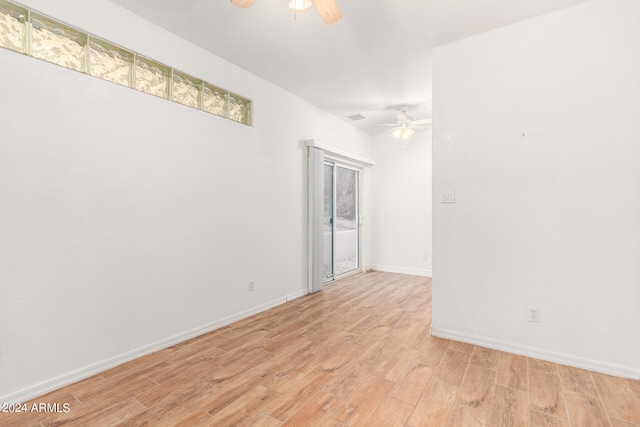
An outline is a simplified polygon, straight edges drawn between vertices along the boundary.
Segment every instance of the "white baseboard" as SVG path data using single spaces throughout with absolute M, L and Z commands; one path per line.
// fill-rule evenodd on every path
M 426 270 L 409 268 L 388 266 L 380 265 L 373 265 L 372 269 L 376 271 L 388 272 L 419 276 L 428 277 L 432 277 L 432 270 Z
M 444 338 L 507 352 L 557 363 L 601 373 L 625 378 L 640 379 L 640 370 L 631 368 L 565 354 L 517 344 L 502 341 L 484 337 L 472 336 L 454 331 L 432 327 L 431 334 L 437 337 Z
M 143 356 L 166 348 L 212 331 L 237 321 L 262 312 L 307 294 L 305 289 L 267 303 L 221 319 L 167 338 L 122 354 L 90 365 L 26 388 L 14 393 L 0 397 L 0 402 L 11 403 L 21 403 L 60 388 L 84 379 Z
M 286 302 L 288 302 L 307 295 L 309 294 L 309 291 L 307 289 L 303 289 L 298 291 L 287 295 L 286 298 Z

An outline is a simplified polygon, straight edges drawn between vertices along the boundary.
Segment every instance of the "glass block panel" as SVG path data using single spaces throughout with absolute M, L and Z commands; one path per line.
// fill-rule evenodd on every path
M 0 0 L 0 47 L 4 47 L 21 53 L 25 53 L 26 37 L 26 32 L 27 10 L 12 4 Z
M 64 67 L 83 72 L 85 69 L 85 58 L 86 34 L 64 26 L 54 21 L 32 14 L 31 21 L 32 25 L 31 48 L 31 56 L 60 65 Z
M 218 116 L 225 117 L 227 110 L 227 106 L 228 92 L 210 85 L 205 84 L 204 88 L 203 99 L 203 110 L 210 113 L 214 114 Z
M 167 99 L 251 126 L 252 122 L 252 102 L 208 83 L 141 56 L 135 53 L 60 22 L 8 0 L 0 0 L 0 47 L 27 54 L 33 57 L 129 87 L 150 94 Z
M 174 71 L 173 82 L 173 100 L 184 105 L 195 108 L 199 108 L 199 103 L 201 83 L 202 82 L 180 73 Z
M 162 65 L 141 57 L 137 57 L 136 64 L 135 88 L 140 91 L 164 98 L 169 98 L 170 69 Z
M 133 54 L 127 51 L 102 40 L 96 39 L 92 37 L 90 43 L 90 74 L 96 77 L 126 86 L 131 86 L 131 81 L 133 58 Z
M 229 94 L 229 119 L 245 124 L 250 125 L 251 123 L 251 103 L 250 101 L 233 94 Z

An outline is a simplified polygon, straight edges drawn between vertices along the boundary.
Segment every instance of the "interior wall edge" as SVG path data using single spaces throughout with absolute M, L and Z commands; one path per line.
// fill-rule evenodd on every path
M 588 359 L 569 354 L 555 352 L 537 348 L 516 344 L 487 337 L 472 335 L 462 332 L 432 326 L 431 335 L 436 337 L 463 342 L 483 347 L 547 361 L 609 375 L 637 380 L 640 380 L 640 370 L 630 367 L 613 364 L 596 360 Z

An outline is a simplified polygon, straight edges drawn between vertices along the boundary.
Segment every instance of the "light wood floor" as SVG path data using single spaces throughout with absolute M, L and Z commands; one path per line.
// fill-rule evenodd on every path
M 223 426 L 334 426 L 358 425 L 373 426 L 589 426 L 640 427 L 640 382 L 627 380 L 430 336 L 431 306 L 431 279 L 387 273 L 373 272 L 328 285 L 323 292 L 299 299 L 192 340 L 136 360 L 34 400 L 38 403 L 69 403 L 71 412 L 55 414 L 0 414 L 0 426 L 101 425 L 159 426 L 192 425 Z

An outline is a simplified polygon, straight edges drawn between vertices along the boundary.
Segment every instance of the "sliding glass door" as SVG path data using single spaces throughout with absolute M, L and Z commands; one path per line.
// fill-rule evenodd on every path
M 326 282 L 355 271 L 359 269 L 359 233 L 358 220 L 359 216 L 358 195 L 358 171 L 347 167 L 338 165 L 334 162 L 324 162 L 324 249 L 323 253 L 324 275 L 324 281 Z

